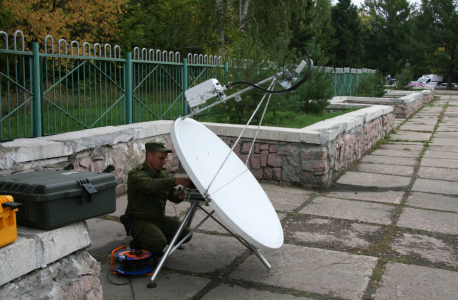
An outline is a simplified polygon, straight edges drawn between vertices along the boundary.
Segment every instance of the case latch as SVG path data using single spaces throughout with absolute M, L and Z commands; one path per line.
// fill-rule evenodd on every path
M 79 180 L 77 180 L 77 181 L 82 189 L 82 201 L 85 195 L 90 203 L 91 201 L 92 203 L 92 194 L 97 193 L 97 191 L 95 188 L 87 178 Z

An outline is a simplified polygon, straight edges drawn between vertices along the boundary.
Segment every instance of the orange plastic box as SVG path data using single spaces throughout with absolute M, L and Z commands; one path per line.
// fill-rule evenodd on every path
M 12 196 L 4 195 L 0 195 L 0 248 L 13 242 L 17 239 L 17 234 L 16 213 L 18 209 L 17 207 L 19 203 L 14 203 L 14 200 Z

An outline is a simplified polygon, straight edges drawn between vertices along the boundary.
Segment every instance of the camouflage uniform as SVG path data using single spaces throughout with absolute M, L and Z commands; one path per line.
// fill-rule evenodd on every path
M 128 203 L 125 214 L 129 214 L 133 216 L 131 227 L 132 232 L 131 235 L 137 241 L 139 248 L 155 252 L 160 252 L 170 243 L 181 223 L 180 221 L 173 217 L 165 216 L 165 208 L 167 199 L 175 203 L 179 203 L 183 200 L 177 198 L 177 191 L 175 188 L 175 179 L 167 173 L 165 167 L 157 174 L 144 162 L 130 171 L 128 175 L 127 189 Z M 185 226 L 178 240 L 179 241 L 190 232 L 189 228 Z M 187 242 L 193 237 L 191 236 L 184 242 Z

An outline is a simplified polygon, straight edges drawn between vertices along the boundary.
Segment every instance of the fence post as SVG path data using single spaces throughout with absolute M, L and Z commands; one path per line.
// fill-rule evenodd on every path
M 42 96 L 41 92 L 40 75 L 40 65 L 39 46 L 38 42 L 32 42 L 31 46 L 32 46 L 33 59 L 32 72 L 33 96 L 33 111 L 32 116 L 33 120 L 32 122 L 33 126 L 33 130 L 32 134 L 36 137 L 42 137 L 42 115 L 41 102 Z
M 126 64 L 124 77 L 125 85 L 125 123 L 128 124 L 132 124 L 133 110 L 133 100 L 132 102 L 133 94 L 133 72 L 132 53 L 127 51 L 126 56 Z
M 182 113 L 183 115 L 187 115 L 188 113 L 188 105 L 185 99 L 185 92 L 188 88 L 188 73 L 187 58 L 183 58 L 183 70 L 182 75 L 183 73 L 182 84 L 183 93 L 182 108 Z
M 228 72 L 229 68 L 227 60 L 224 64 L 224 72 Z

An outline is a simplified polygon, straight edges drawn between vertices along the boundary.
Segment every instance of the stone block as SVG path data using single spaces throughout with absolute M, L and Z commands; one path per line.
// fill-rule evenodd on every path
M 291 147 L 284 149 L 277 152 L 277 155 L 289 155 L 293 152 L 293 148 Z
M 36 254 L 37 251 L 42 251 L 39 244 L 32 238 L 23 237 L 19 236 L 15 242 L 0 248 L 0 262 L 1 260 L 0 269 L 0 286 L 10 281 L 34 270 L 40 266 L 39 258 Z
M 273 175 L 272 179 L 275 180 L 282 180 L 282 169 L 280 168 L 273 168 L 272 171 L 273 169 L 273 174 L 271 175 Z
M 63 227 L 51 230 L 43 230 L 19 226 L 18 229 L 18 235 L 33 239 L 41 246 L 42 252 L 37 253 L 39 265 L 45 265 L 53 262 L 73 252 L 87 247 L 91 245 L 91 241 L 86 223 L 82 221 Z
M 254 153 L 260 153 L 261 149 L 260 148 L 260 144 L 259 143 L 255 143 L 254 149 Z
M 246 154 L 248 154 L 251 148 L 252 144 L 251 142 L 245 142 L 242 144 L 242 148 L 241 153 Z
M 282 165 L 282 161 L 280 157 L 275 153 L 270 153 L 268 156 L 267 164 L 268 166 L 277 167 L 281 167 Z
M 273 173 L 272 168 L 270 168 L 266 167 L 265 169 L 264 167 L 264 179 L 271 180 L 273 177 Z
M 252 169 L 251 171 L 254 177 L 259 180 L 263 179 L 264 174 L 263 169 Z
M 269 150 L 270 145 L 268 144 L 261 144 L 260 146 L 260 150 Z
M 78 164 L 83 167 L 85 168 L 89 168 L 91 164 L 92 161 L 90 157 L 86 157 L 82 159 L 81 159 Z
M 252 154 L 250 158 L 251 168 L 254 169 L 260 169 L 261 167 L 261 155 L 259 154 Z
M 274 153 L 277 152 L 277 145 L 270 145 L 269 149 L 269 153 L 270 152 Z
M 300 152 L 300 153 L 299 157 L 301 161 L 305 161 L 310 159 L 311 155 L 309 152 Z
M 267 165 L 267 161 L 269 153 L 268 150 L 262 150 L 260 156 L 260 162 L 262 167 L 268 166 Z

